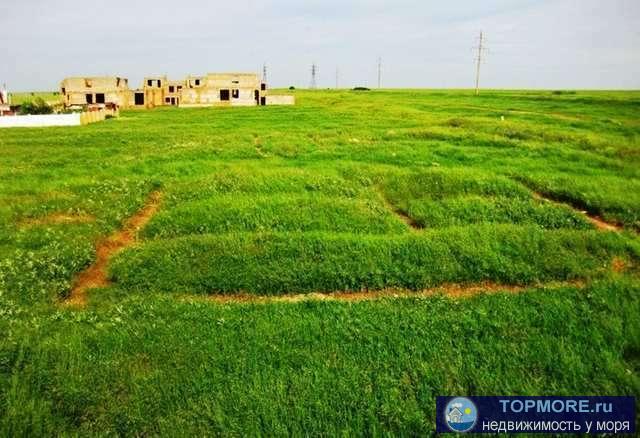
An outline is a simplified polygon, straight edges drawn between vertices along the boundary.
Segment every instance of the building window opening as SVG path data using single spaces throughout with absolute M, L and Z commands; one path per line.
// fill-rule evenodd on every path
M 153 85 L 153 80 L 147 80 L 147 86 L 152 87 Z
M 173 96 L 171 99 L 171 105 L 175 105 L 176 104 L 176 100 Z
M 134 97 L 134 101 L 135 105 L 144 105 L 144 93 L 135 93 Z
M 175 91 L 175 87 L 173 86 L 169 86 L 169 93 L 174 93 Z
M 266 97 L 261 97 L 260 101 L 260 105 L 263 106 L 267 105 L 266 104 Z
M 195 83 L 196 86 L 199 86 L 200 84 L 200 79 L 195 79 L 194 83 Z
M 261 83 L 261 89 L 262 91 L 266 90 L 266 83 Z
M 165 98 L 165 103 L 170 103 L 170 98 L 168 97 Z
M 161 88 L 161 81 L 159 80 L 158 79 L 157 84 L 158 88 Z
M 229 101 L 230 97 L 230 93 L 228 89 L 221 89 L 220 92 L 220 100 L 223 101 Z
M 105 97 L 104 93 L 97 93 L 95 96 L 95 100 L 97 104 L 104 104 L 105 102 Z
M 93 102 L 93 95 L 91 94 L 86 94 L 86 103 L 88 104 L 92 104 Z
M 239 98 L 239 89 L 233 89 L 232 92 L 232 97 L 236 99 Z

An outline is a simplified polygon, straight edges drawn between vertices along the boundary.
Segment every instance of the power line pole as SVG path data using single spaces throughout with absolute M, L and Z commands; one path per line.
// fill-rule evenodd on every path
M 310 89 L 316 89 L 317 87 L 317 77 L 318 67 L 314 62 L 311 67 L 311 78 Z
M 482 56 L 485 49 L 483 46 L 484 40 L 483 32 L 481 30 L 479 38 L 479 43 L 477 48 L 476 67 L 476 73 L 475 94 L 478 95 L 479 93 L 480 68 L 482 61 Z
M 378 59 L 378 71 L 377 86 L 379 90 L 381 87 L 381 79 L 382 65 L 382 61 L 380 56 Z
M 265 62 L 263 65 L 262 78 L 262 82 L 266 84 L 267 82 L 267 66 Z

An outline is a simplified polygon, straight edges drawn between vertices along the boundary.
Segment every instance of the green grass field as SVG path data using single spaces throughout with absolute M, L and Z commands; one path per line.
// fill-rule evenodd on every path
M 10 93 L 10 99 L 12 105 L 19 105 L 25 102 L 31 102 L 38 98 L 42 99 L 50 105 L 54 105 L 62 102 L 61 95 L 57 92 L 42 91 L 40 92 L 14 92 Z
M 427 435 L 435 429 L 435 395 L 640 395 L 640 92 L 487 91 L 478 97 L 467 91 L 388 90 L 363 92 L 296 90 L 297 106 L 122 111 L 120 118 L 81 127 L 1 130 L 0 144 L 0 436 L 68 434 L 177 435 L 386 435 Z M 152 191 L 163 193 L 159 210 L 139 232 L 137 242 L 112 256 L 108 266 L 109 286 L 90 290 L 86 308 L 65 306 L 76 277 L 96 259 L 96 245 L 140 211 Z M 359 301 L 334 300 L 250 301 L 249 296 L 389 290 L 417 291 L 442 287 L 436 295 Z M 476 285 L 493 289 L 525 288 L 521 292 L 483 293 L 467 298 L 449 296 L 446 290 Z M 620 227 L 618 232 L 599 230 L 583 212 Z M 243 297 L 237 301 L 208 300 L 209 294 Z

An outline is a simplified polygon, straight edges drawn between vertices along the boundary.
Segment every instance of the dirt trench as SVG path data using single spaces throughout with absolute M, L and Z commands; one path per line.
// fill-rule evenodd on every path
M 410 216 L 406 213 L 397 207 L 390 201 L 386 197 L 382 191 L 379 191 L 378 194 L 384 206 L 388 210 L 405 223 L 410 230 L 422 230 L 424 227 Z
M 381 299 L 413 298 L 411 297 L 422 298 L 442 295 L 452 298 L 470 298 L 474 296 L 483 294 L 506 293 L 515 294 L 528 289 L 541 288 L 576 287 L 581 288 L 586 284 L 582 281 L 577 281 L 554 282 L 545 284 L 524 286 L 518 285 L 506 285 L 489 282 L 484 282 L 472 284 L 444 284 L 436 287 L 415 291 L 404 289 L 395 289 L 391 288 L 373 291 L 345 292 L 337 292 L 329 293 L 319 292 L 300 294 L 270 295 L 239 294 L 227 295 L 214 294 L 210 295 L 190 295 L 182 297 L 183 301 L 192 302 L 206 302 L 220 304 L 240 304 L 293 303 L 308 301 L 329 301 L 352 302 L 369 301 Z
M 67 305 L 79 307 L 85 306 L 87 301 L 87 291 L 92 288 L 105 287 L 110 284 L 107 275 L 107 269 L 108 263 L 115 253 L 135 243 L 137 236 L 137 232 L 147 224 L 159 208 L 162 197 L 161 191 L 154 191 L 149 196 L 144 206 L 134 215 L 126 220 L 122 228 L 99 242 L 96 247 L 96 258 L 93 264 L 76 276 L 70 294 L 65 301 Z
M 542 201 L 549 202 L 554 204 L 567 206 L 584 217 L 590 222 L 598 229 L 602 231 L 608 231 L 621 232 L 623 229 L 623 227 L 619 225 L 614 223 L 608 222 L 604 220 L 598 216 L 590 214 L 586 211 L 579 209 L 572 205 L 562 202 L 558 201 L 547 196 L 539 192 L 534 191 L 533 194 L 534 198 Z

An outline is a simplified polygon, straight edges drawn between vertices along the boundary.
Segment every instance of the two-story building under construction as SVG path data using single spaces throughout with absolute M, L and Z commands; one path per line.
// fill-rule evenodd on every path
M 113 104 L 121 108 L 152 108 L 160 106 L 196 107 L 205 106 L 244 106 L 267 105 L 290 105 L 295 103 L 294 96 L 268 95 L 266 83 L 262 82 L 256 73 L 210 73 L 203 76 L 190 76 L 183 80 L 170 80 L 165 76 L 144 78 L 142 89 L 130 90 L 128 84 L 128 80 L 120 77 L 99 77 L 65 78 L 60 85 L 65 107 L 83 107 L 87 105 Z

